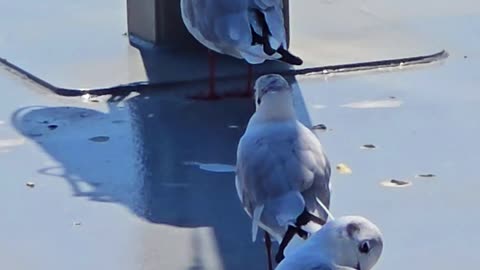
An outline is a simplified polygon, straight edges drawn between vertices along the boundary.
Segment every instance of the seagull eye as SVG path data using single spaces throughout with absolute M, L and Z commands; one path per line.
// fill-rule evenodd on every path
M 362 253 L 368 253 L 370 250 L 370 245 L 368 241 L 364 241 L 360 244 L 359 249 L 359 251 Z
M 257 104 L 260 105 L 261 103 L 261 99 L 259 97 L 257 100 Z

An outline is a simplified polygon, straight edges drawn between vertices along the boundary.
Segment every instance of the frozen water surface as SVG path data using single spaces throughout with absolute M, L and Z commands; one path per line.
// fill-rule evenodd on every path
M 262 242 L 251 243 L 249 219 L 240 207 L 234 187 L 234 171 L 236 145 L 254 108 L 253 100 L 232 99 L 209 103 L 186 100 L 184 87 L 153 90 L 107 101 L 110 97 L 65 98 L 54 95 L 1 67 L 0 88 L 3 94 L 0 109 L 0 213 L 0 268 L 22 270 L 83 269 L 265 269 L 265 259 Z M 304 58 L 317 63 L 347 62 L 386 56 L 403 56 L 446 49 L 451 56 L 441 63 L 418 67 L 334 76 L 298 76 L 294 82 L 297 113 L 308 126 L 324 125 L 329 131 L 316 130 L 333 165 L 343 163 L 351 169 L 351 174 L 332 173 L 332 210 L 335 215 L 357 214 L 366 216 L 383 230 L 385 243 L 384 252 L 376 269 L 450 269 L 469 268 L 480 264 L 475 245 L 480 241 L 478 207 L 478 140 L 480 136 L 479 54 L 480 4 L 475 1 L 332 1 L 300 0 L 303 5 L 292 5 L 292 44 Z M 84 26 L 94 30 L 72 31 L 46 13 L 29 11 L 33 2 L 10 1 L 0 12 L 0 56 L 10 55 L 20 63 L 37 70 L 63 84 L 102 85 L 127 78 L 117 42 L 122 36 L 124 25 L 116 25 L 122 8 L 108 8 L 113 2 L 71 5 L 65 10 L 76 23 L 96 17 Z M 81 37 L 89 36 L 89 54 L 70 54 L 75 48 L 49 39 L 62 33 L 76 36 L 75 46 L 82 44 Z M 91 36 L 89 32 L 102 28 L 119 30 L 106 36 Z M 32 28 L 40 16 L 47 25 L 55 21 L 56 28 Z M 131 78 L 142 78 L 143 71 L 129 65 Z M 44 8 L 61 4 L 58 0 L 39 3 Z M 367 150 L 360 147 L 368 144 L 380 147 Z M 86 18 L 80 11 L 92 10 Z M 94 44 L 108 40 L 101 47 Z M 70 72 L 65 66 L 76 67 Z

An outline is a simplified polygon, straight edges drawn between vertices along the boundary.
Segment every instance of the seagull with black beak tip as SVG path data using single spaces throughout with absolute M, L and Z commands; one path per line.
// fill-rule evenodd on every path
M 238 145 L 237 156 L 236 188 L 243 208 L 252 219 L 252 235 L 254 242 L 259 228 L 263 229 L 268 261 L 268 269 L 272 269 L 271 246 L 271 237 L 279 243 L 279 249 L 275 257 L 277 264 L 283 259 L 285 249 L 294 237 L 307 238 L 309 233 L 314 232 L 327 221 L 330 198 L 330 189 L 329 180 L 331 171 L 329 163 L 321 145 L 315 134 L 298 120 L 294 111 L 292 88 L 282 76 L 274 74 L 261 76 L 256 82 L 255 89 L 256 111 L 250 119 L 247 128 Z

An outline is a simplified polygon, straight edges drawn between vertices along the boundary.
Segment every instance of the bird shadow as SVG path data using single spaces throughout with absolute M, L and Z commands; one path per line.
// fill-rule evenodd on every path
M 266 262 L 262 241 L 251 244 L 250 220 L 246 215 L 240 205 L 235 188 L 233 170 L 223 170 L 236 163 L 236 147 L 255 108 L 253 99 L 228 99 L 212 102 L 194 101 L 180 97 L 174 89 L 173 96 L 167 92 L 146 92 L 129 99 L 124 96 L 113 96 L 107 102 L 107 110 L 92 109 L 91 104 L 75 107 L 54 107 L 38 106 L 21 108 L 12 115 L 12 123 L 19 132 L 36 143 L 54 162 L 39 169 L 39 173 L 55 179 L 60 179 L 67 182 L 74 197 L 86 198 L 97 203 L 116 203 L 126 207 L 137 216 L 152 223 L 184 228 L 194 228 L 207 227 L 212 228 L 223 269 L 265 269 Z M 194 237 L 192 241 L 193 255 L 190 269 L 205 269 L 201 248 L 202 237 Z M 299 109 L 304 110 L 305 106 L 300 103 Z M 214 169 L 219 166 L 221 170 Z

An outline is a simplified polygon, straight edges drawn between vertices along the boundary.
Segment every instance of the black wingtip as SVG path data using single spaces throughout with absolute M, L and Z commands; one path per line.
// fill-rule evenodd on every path
M 286 50 L 282 47 L 280 47 L 277 52 L 282 56 L 280 59 L 282 61 L 292 65 L 301 65 L 303 64 L 303 60 L 300 58 L 292 54 L 287 50 Z

